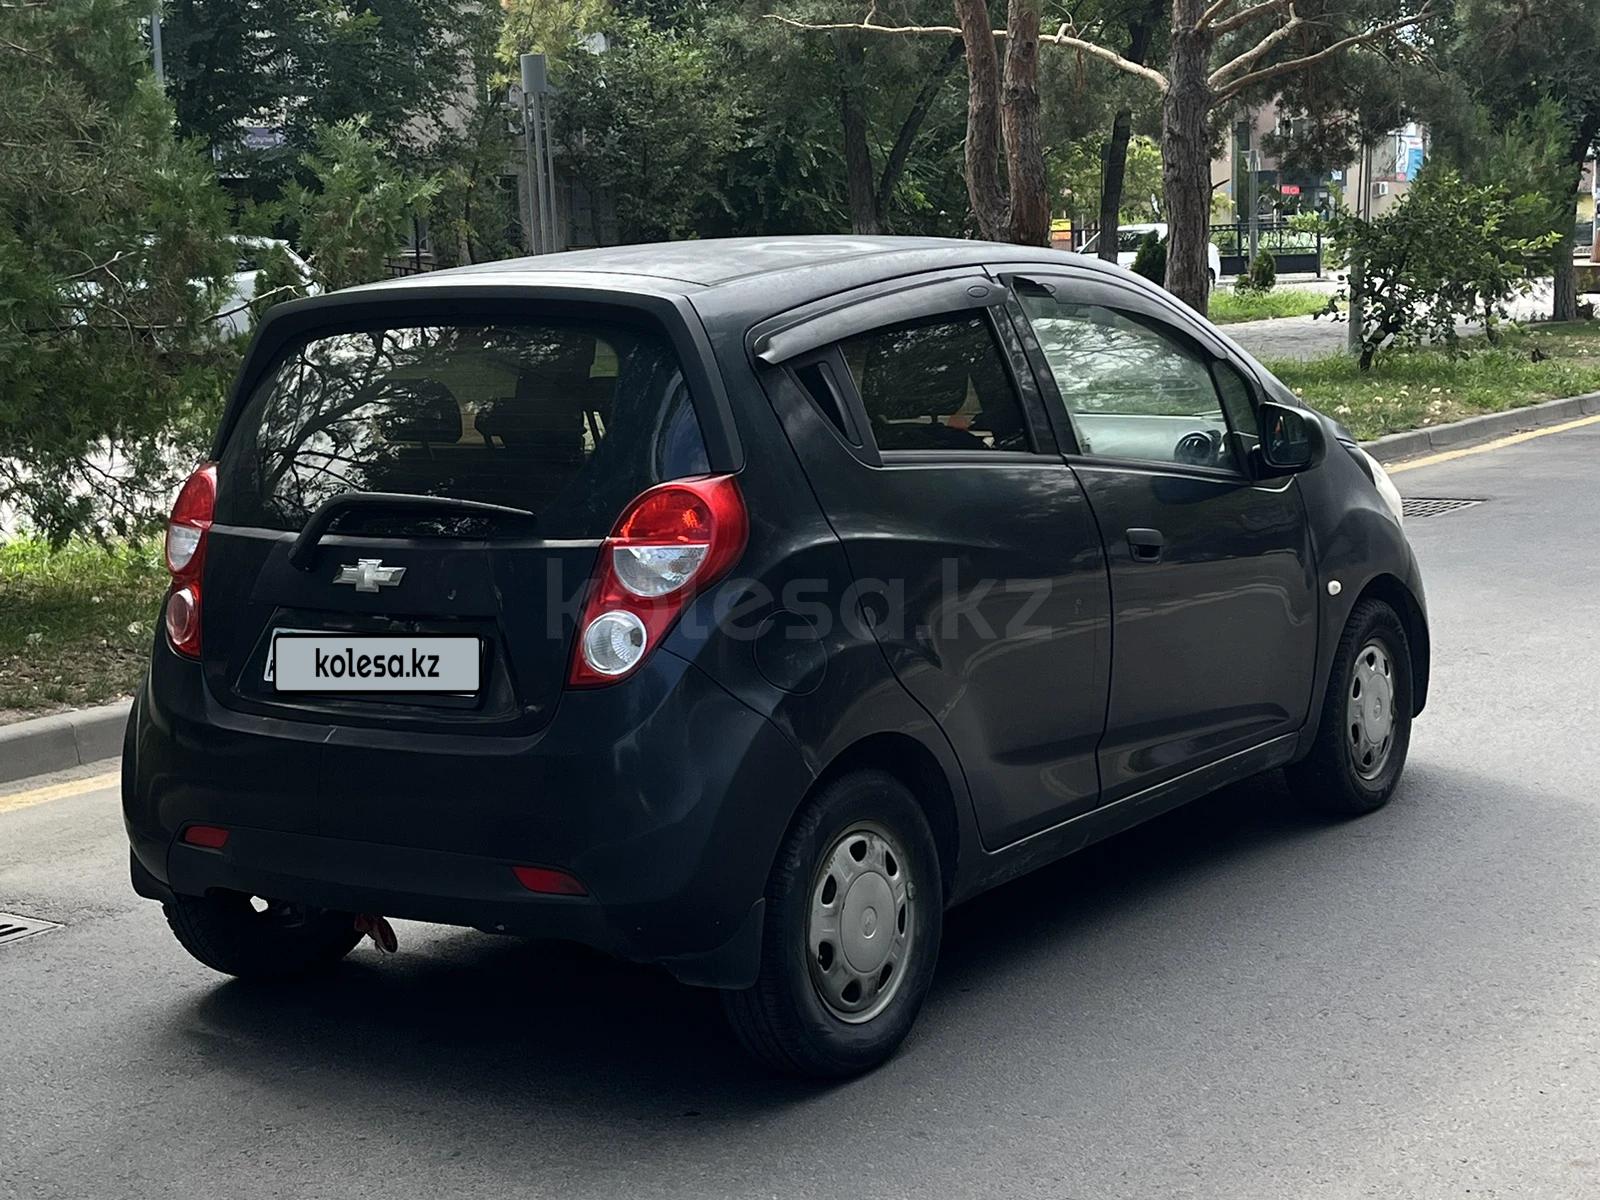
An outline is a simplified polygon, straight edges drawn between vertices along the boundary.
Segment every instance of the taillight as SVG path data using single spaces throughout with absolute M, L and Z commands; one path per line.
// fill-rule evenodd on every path
M 166 565 L 173 579 L 166 605 L 165 622 L 169 640 L 174 650 L 189 657 L 199 658 L 201 646 L 201 578 L 207 532 L 213 524 L 216 493 L 216 466 L 206 461 L 193 472 L 180 490 L 167 526 L 165 549 Z
M 627 677 L 662 639 L 690 600 L 730 569 L 745 549 L 749 518 L 733 475 L 670 481 L 646 490 L 627 507 L 602 547 L 596 573 L 580 622 L 568 683 L 575 686 L 598 686 Z

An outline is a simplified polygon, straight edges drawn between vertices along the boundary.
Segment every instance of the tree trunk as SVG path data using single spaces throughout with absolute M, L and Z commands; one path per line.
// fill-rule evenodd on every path
M 965 171 L 971 207 L 980 236 L 989 240 L 1005 240 L 1009 223 L 1008 205 L 998 170 L 1001 133 L 999 68 L 993 28 L 985 0 L 954 0 L 965 49 L 969 82 L 968 116 L 965 149 Z
M 1576 272 L 1574 263 L 1576 208 L 1575 202 L 1571 209 L 1564 234 L 1553 249 L 1553 275 L 1554 279 L 1552 319 L 1556 321 L 1576 321 L 1578 314 L 1576 283 Z
M 1011 200 L 1008 239 L 1018 244 L 1049 245 L 1051 214 L 1039 120 L 1040 100 L 1037 86 L 1041 0 L 1009 0 L 1002 119 Z
M 1103 174 L 1099 221 L 1098 257 L 1104 261 L 1114 263 L 1118 260 L 1118 228 L 1126 170 L 1127 151 L 1131 136 L 1131 109 L 1123 108 L 1116 113 L 1103 157 Z
M 1126 175 L 1127 152 L 1130 141 L 1132 109 L 1122 108 L 1116 113 L 1103 158 L 1103 173 L 1099 225 L 1098 255 L 1103 261 L 1116 262 L 1118 253 L 1118 229 Z M 1142 65 L 1145 61 L 1163 3 L 1158 0 L 1129 21 L 1129 49 L 1124 56 L 1128 61 Z
M 878 222 L 882 229 L 890 228 L 889 216 L 893 195 L 917 136 L 949 73 L 962 58 L 963 44 L 960 39 L 954 39 L 930 76 L 925 80 L 900 128 L 886 161 L 877 187 L 876 204 Z
M 1169 88 L 1163 99 L 1162 118 L 1163 175 L 1169 235 L 1165 283 L 1167 290 L 1202 314 L 1207 313 L 1209 289 L 1207 251 L 1209 237 L 1210 181 L 1210 154 L 1207 119 L 1213 98 L 1208 81 L 1209 33 L 1195 29 L 1205 8 L 1204 0 L 1175 0 L 1168 72 Z
M 863 101 L 864 49 L 859 38 L 841 34 L 836 37 L 836 58 L 839 70 L 840 102 L 848 201 L 852 231 L 857 234 L 874 235 L 880 232 L 874 185 L 874 172 L 867 135 L 867 117 Z
M 1584 118 L 1569 148 L 1569 159 L 1563 182 L 1563 218 L 1562 237 L 1553 250 L 1554 289 L 1552 318 L 1557 321 L 1577 320 L 1578 313 L 1575 266 L 1573 260 L 1577 214 L 1577 191 L 1583 168 L 1600 132 L 1600 110 Z

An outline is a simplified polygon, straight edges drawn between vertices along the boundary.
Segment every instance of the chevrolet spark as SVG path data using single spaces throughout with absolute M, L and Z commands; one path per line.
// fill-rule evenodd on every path
M 905 1038 L 933 981 L 945 910 L 979 892 L 1243 777 L 1285 767 L 1294 793 L 1336 815 L 1371 813 L 1394 793 L 1429 682 L 1429 638 L 1422 589 L 1391 481 L 1340 427 L 1305 407 L 1254 360 L 1168 294 L 1111 265 L 1039 248 L 927 239 L 793 238 L 626 247 L 491 264 L 349 290 L 276 307 L 256 333 L 207 460 L 182 487 L 168 525 L 165 613 L 128 729 L 122 783 L 135 890 L 161 903 L 178 942 L 207 967 L 245 978 L 302 976 L 334 964 L 388 916 L 581 942 L 721 991 L 738 1041 L 773 1068 L 819 1077 L 856 1073 L 883 1061 Z

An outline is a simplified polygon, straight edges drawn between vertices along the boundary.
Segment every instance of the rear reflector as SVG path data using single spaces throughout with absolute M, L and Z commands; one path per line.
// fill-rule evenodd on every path
M 229 829 L 207 825 L 190 825 L 184 832 L 182 836 L 184 843 L 198 847 L 212 849 L 222 849 L 229 839 Z
M 554 868 L 531 866 L 515 866 L 512 870 L 519 882 L 530 891 L 542 894 L 576 896 L 588 895 L 587 891 L 577 879 L 568 873 Z

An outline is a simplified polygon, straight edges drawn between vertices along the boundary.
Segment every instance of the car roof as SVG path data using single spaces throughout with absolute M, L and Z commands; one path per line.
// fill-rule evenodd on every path
M 756 320 L 821 298 L 888 279 L 931 271 L 996 263 L 1037 262 L 1098 270 L 1128 278 L 1120 268 L 1062 250 L 1005 243 L 929 237 L 808 235 L 788 237 L 753 237 L 614 246 L 484 263 L 382 281 L 355 290 L 366 292 L 457 286 L 469 291 L 480 285 L 575 287 L 693 296 L 697 309 Z

